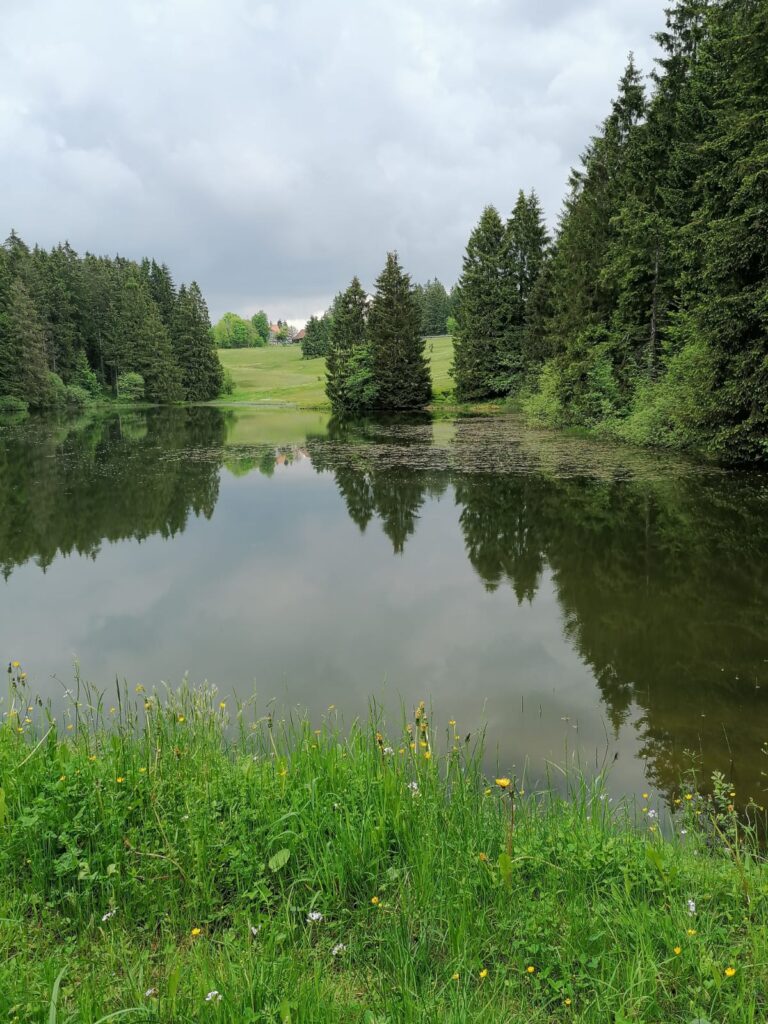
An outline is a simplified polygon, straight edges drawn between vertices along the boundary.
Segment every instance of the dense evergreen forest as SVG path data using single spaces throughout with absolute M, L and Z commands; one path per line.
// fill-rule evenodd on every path
M 140 263 L 119 257 L 80 256 L 66 243 L 47 251 L 37 246 L 31 250 L 14 231 L 0 248 L 0 403 L 5 409 L 44 408 L 66 405 L 81 406 L 90 399 L 112 395 L 119 399 L 160 403 L 209 400 L 221 394 L 223 375 L 213 341 L 208 310 L 197 283 L 176 289 L 168 267 L 147 258 Z
M 574 170 L 554 241 L 548 241 L 535 195 L 520 197 L 506 225 L 492 206 L 486 209 L 468 243 L 459 290 L 455 375 L 458 397 L 473 400 L 517 393 L 531 418 L 553 426 L 582 427 L 639 443 L 695 449 L 733 463 L 768 460 L 768 5 L 762 0 L 680 0 L 667 13 L 666 29 L 655 36 L 662 52 L 648 90 L 631 57 L 609 113 Z

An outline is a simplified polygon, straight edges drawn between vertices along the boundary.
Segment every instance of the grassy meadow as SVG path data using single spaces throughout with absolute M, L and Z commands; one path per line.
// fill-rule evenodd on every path
M 151 693 L 138 686 L 108 706 L 98 694 L 80 687 L 57 720 L 29 696 L 21 667 L 13 665 L 0 730 L 0 863 L 4 880 L 0 901 L 0 1020 L 15 1022 L 92 1022 L 108 1020 L 247 1022 L 583 1022 L 764 1022 L 768 1011 L 768 873 L 724 780 L 717 781 L 715 799 L 701 797 L 693 785 L 681 786 L 672 819 L 660 829 L 661 810 L 642 797 L 613 803 L 600 779 L 567 778 L 563 794 L 527 791 L 522 780 L 484 777 L 479 752 L 463 740 L 460 722 L 434 717 L 420 705 L 387 725 L 375 708 L 369 721 L 346 726 L 333 706 L 319 719 L 278 720 L 204 688 Z
M 299 345 L 281 346 L 269 346 L 262 348 L 236 349 L 220 349 L 219 354 L 222 364 L 232 375 L 235 387 L 233 394 L 226 401 L 289 404 L 305 408 L 326 408 L 328 404 L 325 394 L 325 362 L 323 358 L 303 360 Z M 453 351 L 452 338 L 448 336 L 426 338 L 426 351 L 430 360 L 434 394 L 437 401 L 443 398 L 452 390 L 453 383 L 449 374 Z

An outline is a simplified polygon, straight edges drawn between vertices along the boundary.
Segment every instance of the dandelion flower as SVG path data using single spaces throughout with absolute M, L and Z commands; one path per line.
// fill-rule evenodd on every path
M 460 977 L 460 976 L 458 972 L 454 972 L 452 976 L 452 980 L 454 981 L 458 981 Z
M 222 700 L 219 704 L 219 708 L 222 710 L 226 710 L 226 702 Z
M 203 930 L 199 927 L 196 927 L 192 928 L 191 933 L 190 933 L 192 937 L 197 937 L 201 935 Z
M 425 760 L 430 760 L 432 756 L 431 751 L 427 750 L 426 750 L 423 755 Z
M 184 723 L 185 721 L 185 716 L 183 715 L 179 715 L 178 718 L 178 722 L 180 723 Z
M 649 798 L 649 794 L 646 792 L 645 791 L 642 795 L 642 797 L 644 800 L 648 800 Z
M 205 1002 L 221 1002 L 222 998 L 222 994 L 217 990 L 210 990 L 205 997 Z
M 566 997 L 564 1000 L 564 1004 L 565 1006 L 569 1006 L 573 1003 L 570 997 Z
M 690 936 L 694 936 L 697 934 L 696 929 L 689 928 L 687 931 L 687 935 Z
M 318 911 L 310 911 L 307 916 L 307 922 L 310 923 L 316 922 L 318 923 L 323 920 L 323 914 Z
M 421 746 L 419 747 L 425 748 L 429 745 L 427 743 L 425 740 L 421 740 L 419 744 Z
M 126 779 L 122 776 L 117 776 L 115 781 L 119 784 L 122 784 L 125 780 Z
M 380 898 L 377 896 L 373 896 L 370 901 L 372 905 L 376 906 L 380 905 Z
M 504 777 L 502 778 L 496 778 L 495 782 L 498 787 L 502 789 L 506 789 L 510 786 L 511 780 L 508 778 Z
M 691 801 L 693 798 L 692 794 L 685 794 L 685 800 L 687 801 Z
M 679 946 L 675 946 L 677 947 L 674 947 L 673 951 L 675 955 L 680 955 L 683 949 Z
M 15 668 L 19 668 L 20 666 L 20 662 L 17 660 L 12 662 L 12 667 Z
M 736 972 L 735 968 L 729 965 L 725 970 L 725 976 L 730 978 L 734 976 Z
M 535 973 L 536 968 L 532 965 L 528 965 L 530 966 L 527 966 L 526 971 L 529 975 Z
M 487 968 L 483 968 L 479 973 L 480 980 L 481 979 L 485 979 L 486 978 L 488 974 L 488 970 Z

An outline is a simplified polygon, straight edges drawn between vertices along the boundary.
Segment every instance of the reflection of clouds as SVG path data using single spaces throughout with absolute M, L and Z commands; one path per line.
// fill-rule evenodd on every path
M 28 599 L 17 603 L 11 627 L 39 681 L 55 671 L 63 681 L 71 677 L 70 651 L 77 650 L 85 677 L 108 686 L 116 673 L 132 682 L 177 681 L 188 668 L 194 680 L 204 679 L 245 694 L 255 687 L 261 698 L 320 709 L 333 702 L 350 716 L 365 713 L 371 695 L 384 702 L 394 725 L 401 697 L 409 705 L 422 697 L 434 700 L 441 718 L 456 717 L 462 730 L 474 733 L 486 723 L 489 756 L 520 767 L 526 754 L 536 753 L 531 769 L 541 771 L 546 757 L 559 762 L 577 741 L 590 756 L 606 742 L 592 678 L 563 636 L 553 583 L 546 575 L 533 605 L 520 605 L 509 587 L 488 595 L 467 560 L 453 502 L 427 499 L 403 557 L 392 558 L 392 544 L 375 521 L 364 536 L 344 513 L 331 475 L 306 474 L 295 464 L 270 480 L 255 474 L 240 479 L 224 478 L 213 522 L 196 520 L 170 544 L 157 540 L 108 547 L 97 561 L 58 559 L 45 576 L 25 566 L 14 579 Z M 37 629 L 40 620 L 53 623 L 41 645 Z M 562 717 L 579 722 L 579 736 Z M 55 613 L 65 593 L 69 600 Z

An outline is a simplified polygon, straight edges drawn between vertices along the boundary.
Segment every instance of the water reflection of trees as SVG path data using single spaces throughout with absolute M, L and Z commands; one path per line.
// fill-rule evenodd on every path
M 57 555 L 73 553 L 95 557 L 104 541 L 142 540 L 156 533 L 167 538 L 184 530 L 190 515 L 211 517 L 219 492 L 219 459 L 188 457 L 191 451 L 207 452 L 211 446 L 222 446 L 226 432 L 224 415 L 214 408 L 151 410 L 52 425 L 46 421 L 28 421 L 11 430 L 0 447 L 0 569 L 7 579 L 14 568 L 31 560 L 46 569 Z
M 592 672 L 615 730 L 633 714 L 651 779 L 668 793 L 678 785 L 687 750 L 697 752 L 704 778 L 716 768 L 727 769 L 756 797 L 762 788 L 758 758 L 768 707 L 768 497 L 763 476 L 700 472 L 641 480 L 566 478 L 540 473 L 467 472 L 448 465 L 438 470 L 433 456 L 422 469 L 423 455 L 416 440 L 410 466 L 406 438 L 397 439 L 400 450 L 394 463 L 390 446 L 377 447 L 377 427 L 339 429 L 335 445 L 310 448 L 314 467 L 332 471 L 351 518 L 362 530 L 377 516 L 398 554 L 413 532 L 426 497 L 453 487 L 467 555 L 484 586 L 490 590 L 509 584 L 519 601 L 532 601 L 546 573 L 552 580 L 562 611 L 564 633 Z

